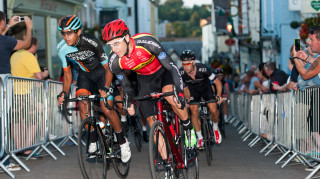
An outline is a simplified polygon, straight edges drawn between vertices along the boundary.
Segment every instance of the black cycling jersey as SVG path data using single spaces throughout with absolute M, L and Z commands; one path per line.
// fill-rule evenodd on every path
M 62 67 L 65 68 L 70 68 L 71 61 L 75 62 L 79 65 L 80 69 L 86 72 L 92 71 L 93 70 L 100 66 L 105 64 L 108 63 L 108 58 L 104 51 L 101 44 L 99 40 L 93 36 L 89 34 L 81 34 L 79 37 L 79 42 L 74 46 L 68 46 L 64 39 L 58 44 L 57 48 L 58 54 L 62 62 Z
M 146 76 L 154 74 L 163 68 L 170 73 L 173 81 L 174 86 L 179 94 L 183 94 L 183 82 L 179 70 L 170 57 L 165 51 L 158 41 L 150 34 L 146 33 L 140 33 L 132 36 L 131 40 L 133 43 L 133 48 L 132 52 L 128 55 L 120 58 L 113 52 L 110 54 L 109 67 L 112 73 L 116 74 L 117 77 L 121 83 L 124 92 L 129 94 L 130 96 L 134 96 L 134 91 L 128 78 L 125 73 L 125 70 L 132 70 L 136 72 L 140 76 Z M 139 86 L 143 86 L 143 84 L 139 84 Z
M 183 80 L 187 86 L 190 86 L 201 87 L 201 86 L 210 84 L 210 80 L 213 81 L 217 78 L 214 77 L 216 77 L 204 64 L 200 63 L 196 63 L 195 65 L 196 71 L 195 79 L 193 79 L 184 71 L 183 66 L 180 70 L 181 75 L 183 79 Z

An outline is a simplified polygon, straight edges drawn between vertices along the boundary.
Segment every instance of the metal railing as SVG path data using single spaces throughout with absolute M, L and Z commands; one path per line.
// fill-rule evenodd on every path
M 28 150 L 33 150 L 26 159 L 27 160 L 37 152 L 38 154 L 43 151 L 47 152 L 50 156 L 56 160 L 57 158 L 48 148 L 49 143 L 64 156 L 65 154 L 60 147 L 64 145 L 69 139 L 76 144 L 76 140 L 72 139 L 75 136 L 74 129 L 78 128 L 80 122 L 79 117 L 67 117 L 62 115 L 57 105 L 57 96 L 62 90 L 62 83 L 54 81 L 47 81 L 32 79 L 15 77 L 8 75 L 0 75 L 0 101 L 1 115 L 0 138 L 1 142 L 0 151 L 0 157 L 4 157 L 4 153 L 8 154 L 0 161 L 0 166 L 10 177 L 14 178 L 13 173 L 8 170 L 4 164 L 9 158 L 13 159 L 23 167 L 26 171 L 30 172 L 30 169 L 15 155 L 19 152 L 22 152 Z M 60 141 L 60 143 L 56 145 L 55 141 Z M 75 94 L 71 92 L 71 96 Z M 74 87 L 72 91 L 75 91 Z M 74 109 L 73 113 L 76 113 Z
M 313 166 L 306 158 L 310 158 L 316 161 L 320 162 L 320 129 L 319 106 L 320 88 L 309 88 L 304 91 L 286 92 L 275 94 L 246 95 L 242 94 L 231 94 L 231 113 L 236 119 L 232 121 L 235 127 L 240 123 L 239 131 L 243 132 L 247 131 L 242 137 L 244 142 L 254 135 L 253 139 L 249 142 L 248 146 L 252 147 L 260 141 L 264 144 L 263 148 L 260 153 L 266 151 L 265 157 L 276 149 L 282 153 L 281 157 L 274 164 L 279 164 L 282 160 L 287 159 L 283 163 L 281 167 L 285 167 L 290 161 L 295 160 L 306 166 Z M 312 178 L 320 169 L 320 163 L 315 168 L 306 178 Z M 249 109 L 245 106 L 250 103 Z

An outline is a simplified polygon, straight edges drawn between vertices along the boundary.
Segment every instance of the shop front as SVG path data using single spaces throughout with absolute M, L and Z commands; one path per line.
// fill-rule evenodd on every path
M 43 66 L 47 67 L 50 73 L 50 77 L 53 79 L 58 79 L 60 75 L 61 71 L 61 63 L 57 53 L 57 45 L 62 39 L 62 37 L 57 29 L 58 22 L 61 17 L 68 15 L 75 14 L 77 15 L 80 7 L 81 8 L 85 0 L 7 0 L 8 17 L 15 15 L 24 16 L 22 15 L 27 15 L 32 18 L 33 24 L 33 36 L 37 38 L 39 42 L 38 52 L 38 59 L 40 66 Z

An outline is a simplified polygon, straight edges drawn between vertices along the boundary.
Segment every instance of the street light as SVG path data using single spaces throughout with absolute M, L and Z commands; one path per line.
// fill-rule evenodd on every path
M 233 28 L 231 23 L 228 22 L 226 26 L 227 29 L 230 34 L 232 30 L 232 28 Z

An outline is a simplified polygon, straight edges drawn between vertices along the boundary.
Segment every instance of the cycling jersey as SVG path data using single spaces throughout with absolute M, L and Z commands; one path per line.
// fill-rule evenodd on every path
M 182 76 L 183 80 L 186 84 L 188 86 L 193 86 L 200 87 L 203 85 L 205 85 L 210 84 L 210 80 L 213 81 L 217 78 L 214 77 L 216 77 L 204 64 L 200 63 L 196 63 L 194 67 L 196 71 L 195 79 L 193 79 L 185 72 L 183 68 L 180 69 L 180 72 Z
M 117 77 L 121 82 L 124 92 L 130 95 L 134 96 L 134 91 L 124 71 L 125 70 L 132 70 L 136 72 L 140 76 L 146 76 L 154 74 L 159 71 L 163 67 L 167 72 L 171 74 L 172 79 L 178 93 L 183 94 L 183 82 L 181 76 L 177 67 L 171 59 L 169 55 L 167 55 L 163 48 L 160 44 L 151 34 L 145 33 L 141 33 L 135 35 L 130 38 L 133 44 L 133 49 L 131 53 L 121 58 L 118 57 L 115 53 L 111 52 L 110 57 L 109 63 L 109 67 L 112 73 L 116 74 Z
M 72 61 L 76 62 L 79 65 L 80 69 L 86 72 L 92 71 L 101 65 L 108 63 L 108 58 L 104 51 L 101 44 L 98 39 L 93 36 L 89 34 L 81 34 L 79 37 L 79 42 L 74 46 L 68 46 L 64 39 L 58 44 L 57 48 L 58 54 L 62 62 L 62 66 L 65 70 L 66 69 L 70 68 L 70 65 Z
M 213 91 L 211 87 L 211 81 L 213 81 L 216 79 L 215 74 L 212 73 L 205 65 L 200 63 L 196 63 L 194 67 L 195 73 L 195 79 L 194 79 L 185 72 L 183 68 L 179 69 L 182 76 L 183 80 L 188 87 L 190 92 L 190 102 L 197 102 L 201 100 L 201 98 L 204 98 L 204 100 L 210 100 L 215 99 Z

